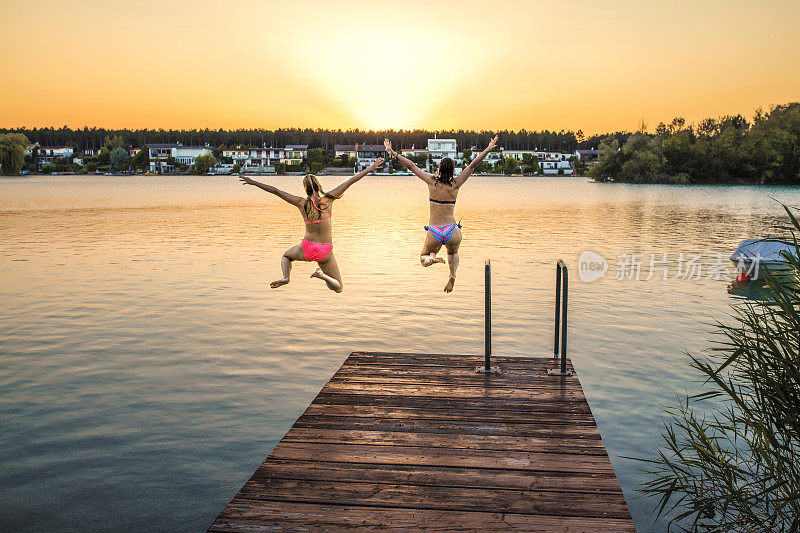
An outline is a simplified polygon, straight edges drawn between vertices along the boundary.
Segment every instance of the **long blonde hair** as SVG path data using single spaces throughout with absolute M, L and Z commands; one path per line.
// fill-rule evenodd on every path
M 320 206 L 315 205 L 315 198 L 319 198 L 321 201 L 322 197 L 330 197 L 330 195 L 323 191 L 320 183 L 315 174 L 306 174 L 303 179 L 303 186 L 307 195 L 307 198 L 304 204 L 303 210 L 307 220 L 311 220 L 311 213 L 317 212 L 317 218 L 313 220 L 316 220 L 323 217 L 320 211 L 326 209 L 321 207 L 322 202 L 319 202 Z

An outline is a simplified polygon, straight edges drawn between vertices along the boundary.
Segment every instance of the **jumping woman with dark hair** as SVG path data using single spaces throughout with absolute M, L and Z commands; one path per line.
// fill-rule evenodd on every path
M 453 289 L 459 262 L 458 250 L 462 239 L 461 226 L 455 220 L 454 209 L 459 189 L 488 154 L 496 145 L 499 137 L 495 136 L 484 151 L 479 154 L 459 175 L 454 177 L 454 161 L 446 157 L 441 160 L 437 173 L 433 175 L 420 169 L 410 160 L 394 151 L 388 138 L 384 142 L 388 153 L 398 159 L 400 163 L 427 183 L 429 190 L 430 212 L 430 223 L 425 228 L 427 232 L 426 238 L 420 257 L 421 264 L 426 267 L 436 263 L 444 263 L 444 259 L 436 256 L 443 245 L 447 248 L 450 277 L 443 291 L 450 293 Z
M 323 191 L 317 177 L 312 174 L 307 174 L 302 181 L 307 196 L 304 198 L 288 193 L 270 185 L 258 182 L 240 173 L 240 180 L 247 185 L 253 185 L 282 199 L 298 208 L 302 214 L 305 224 L 305 235 L 300 244 L 289 249 L 282 255 L 281 264 L 283 278 L 269 284 L 274 289 L 289 283 L 292 261 L 314 261 L 318 263 L 318 267 L 311 277 L 322 279 L 330 289 L 338 293 L 342 292 L 343 285 L 337 262 L 332 251 L 332 206 L 334 201 L 340 198 L 349 187 L 380 166 L 384 160 L 379 158 L 376 162 L 327 193 Z

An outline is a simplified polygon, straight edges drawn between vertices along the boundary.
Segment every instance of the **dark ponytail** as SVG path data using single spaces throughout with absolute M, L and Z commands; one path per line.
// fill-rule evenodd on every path
M 454 161 L 448 157 L 444 157 L 440 162 L 438 169 L 437 176 L 437 180 L 447 185 L 453 185 L 454 171 Z

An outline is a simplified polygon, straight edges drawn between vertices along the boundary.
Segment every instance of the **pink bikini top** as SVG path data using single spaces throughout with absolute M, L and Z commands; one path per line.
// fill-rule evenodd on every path
M 322 218 L 318 220 L 303 220 L 307 223 L 321 223 L 326 220 L 328 220 L 332 218 L 332 214 L 329 214 L 326 218 Z M 312 203 L 314 206 L 320 213 L 324 211 L 324 209 L 322 209 L 318 206 L 316 201 L 314 197 L 312 195 L 311 199 Z
M 328 217 L 317 220 L 312 220 L 314 221 L 309 220 L 305 220 L 306 223 L 320 223 L 324 221 L 332 218 L 332 215 L 329 215 Z

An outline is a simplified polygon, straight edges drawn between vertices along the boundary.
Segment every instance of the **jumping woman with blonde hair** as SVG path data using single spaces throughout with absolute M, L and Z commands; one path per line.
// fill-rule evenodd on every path
M 499 137 L 495 136 L 488 145 L 459 175 L 454 177 L 454 161 L 450 158 L 446 157 L 441 160 L 436 174 L 432 175 L 418 168 L 412 161 L 393 150 L 389 139 L 385 139 L 384 143 L 388 153 L 398 159 L 401 164 L 420 178 L 429 186 L 430 222 L 425 228 L 427 232 L 420 258 L 421 264 L 426 267 L 438 263 L 445 263 L 444 259 L 435 256 L 444 245 L 447 250 L 450 275 L 444 291 L 448 293 L 453 290 L 459 261 L 458 252 L 462 238 L 461 227 L 454 217 L 454 209 L 459 190 L 477 167 L 497 144 Z
M 303 179 L 303 184 L 306 194 L 305 198 L 291 194 L 270 185 L 261 183 L 245 176 L 242 171 L 239 176 L 244 185 L 252 185 L 275 195 L 299 209 L 305 223 L 305 235 L 300 244 L 289 249 L 282 255 L 281 264 L 283 278 L 270 283 L 271 288 L 277 288 L 290 282 L 290 274 L 293 261 L 313 261 L 318 263 L 318 267 L 311 277 L 324 280 L 329 289 L 339 293 L 344 289 L 337 262 L 332 251 L 332 210 L 333 202 L 341 197 L 349 187 L 377 168 L 384 162 L 381 158 L 367 168 L 328 192 L 324 192 L 316 176 L 308 173 Z

